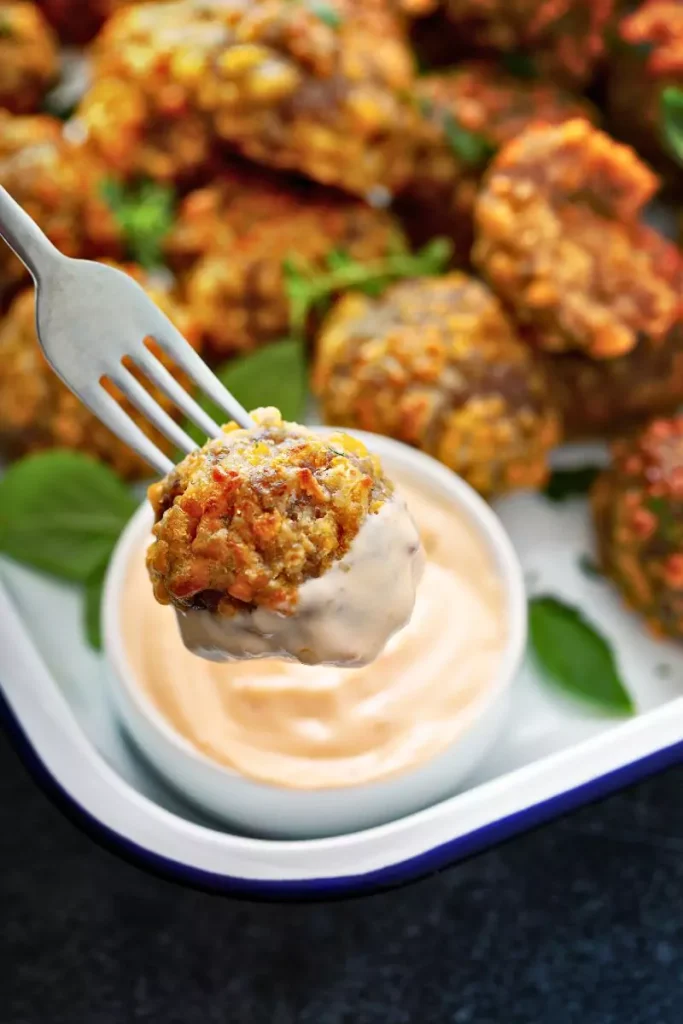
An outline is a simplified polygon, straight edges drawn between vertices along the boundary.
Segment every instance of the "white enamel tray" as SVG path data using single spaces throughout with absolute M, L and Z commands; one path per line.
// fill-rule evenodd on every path
M 683 756 L 683 647 L 649 638 L 638 619 L 625 611 L 606 581 L 585 577 L 579 565 L 581 555 L 592 552 L 592 539 L 585 501 L 577 499 L 554 505 L 541 496 L 522 494 L 507 499 L 496 506 L 523 562 L 530 593 L 552 593 L 578 604 L 613 642 L 627 684 L 637 704 L 639 714 L 628 720 L 607 718 L 549 688 L 528 659 L 513 688 L 513 708 L 502 740 L 460 794 L 419 813 L 381 827 L 342 837 L 310 841 L 269 841 L 231 834 L 183 803 L 139 759 L 121 731 L 109 699 L 104 660 L 85 647 L 81 626 L 81 600 L 77 590 L 0 559 L 0 715 L 28 768 L 65 811 L 92 834 L 124 856 L 181 882 L 244 896 L 276 899 L 322 897 L 370 891 L 401 883 L 443 867 L 514 834 L 680 760 Z M 594 462 L 601 449 L 573 447 L 558 453 L 559 464 Z

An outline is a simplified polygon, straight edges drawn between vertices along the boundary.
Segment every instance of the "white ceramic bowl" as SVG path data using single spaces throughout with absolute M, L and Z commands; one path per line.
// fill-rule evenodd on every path
M 431 805 L 453 794 L 490 748 L 505 720 L 510 688 L 523 657 L 526 640 L 526 598 L 521 568 L 507 535 L 493 511 L 465 482 L 431 457 L 386 437 L 352 431 L 380 456 L 388 476 L 400 474 L 449 503 L 471 522 L 488 548 L 503 584 L 508 633 L 498 676 L 461 715 L 459 736 L 448 748 L 417 767 L 382 780 L 341 788 L 306 790 L 279 787 L 250 780 L 208 758 L 175 731 L 152 704 L 135 678 L 123 643 L 121 613 L 123 589 L 131 557 L 139 557 L 152 526 L 152 513 L 147 503 L 140 508 L 122 534 L 109 567 L 104 596 L 104 635 L 115 702 L 124 724 L 143 755 L 172 786 L 192 802 L 229 825 L 247 833 L 280 838 L 313 838 L 352 832 L 390 821 Z

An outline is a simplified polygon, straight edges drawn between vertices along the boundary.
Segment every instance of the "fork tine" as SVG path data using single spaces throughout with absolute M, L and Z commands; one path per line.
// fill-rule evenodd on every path
M 82 400 L 103 423 L 127 445 L 134 450 L 162 476 L 174 469 L 172 461 L 166 457 L 131 419 L 116 401 L 101 385 L 97 385 L 97 395 L 81 395 Z
M 116 384 L 129 400 L 161 434 L 165 436 L 170 443 L 188 454 L 198 447 L 192 439 L 155 400 L 142 385 L 125 366 L 119 365 L 116 369 L 109 372 L 108 376 Z
M 130 357 L 145 374 L 150 381 L 160 390 L 179 408 L 181 412 L 209 437 L 215 437 L 220 435 L 221 431 L 219 426 L 186 391 L 156 357 L 143 345 L 141 350 Z
M 252 419 L 241 405 L 224 386 L 168 319 L 164 318 L 163 330 L 159 328 L 153 335 L 156 341 L 210 398 L 241 426 L 248 429 L 254 426 Z

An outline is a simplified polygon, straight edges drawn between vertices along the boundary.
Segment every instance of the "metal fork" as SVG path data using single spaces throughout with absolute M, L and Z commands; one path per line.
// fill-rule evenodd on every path
M 36 321 L 39 343 L 51 368 L 101 422 L 163 475 L 173 468 L 173 462 L 157 448 L 102 385 L 102 377 L 108 378 L 161 434 L 182 451 L 190 452 L 198 446 L 155 400 L 122 361 L 126 356 L 145 377 L 171 400 L 184 415 L 209 436 L 218 436 L 221 428 L 182 387 L 143 342 L 149 337 L 231 418 L 244 427 L 254 426 L 249 416 L 137 282 L 116 268 L 85 260 L 69 258 L 60 253 L 20 205 L 0 185 L 0 234 L 32 274 L 36 290 Z

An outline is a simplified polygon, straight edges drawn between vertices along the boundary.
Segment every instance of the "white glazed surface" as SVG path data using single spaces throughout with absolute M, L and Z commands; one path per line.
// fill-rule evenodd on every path
M 490 747 L 505 719 L 508 692 L 522 659 L 526 636 L 526 603 L 521 568 L 502 527 L 487 505 L 464 483 L 433 460 L 415 450 L 383 438 L 359 435 L 382 458 L 387 475 L 403 473 L 413 484 L 437 495 L 470 521 L 482 538 L 503 584 L 507 637 L 498 676 L 462 714 L 459 735 L 449 748 L 422 765 L 393 777 L 363 785 L 321 790 L 289 789 L 252 781 L 209 759 L 173 730 L 149 700 L 135 678 L 123 642 L 121 615 L 123 590 L 131 557 L 139 557 L 152 523 L 151 511 L 143 505 L 124 532 L 112 561 L 107 581 L 104 618 L 106 651 L 112 671 L 113 696 L 121 717 L 142 754 L 177 790 L 207 812 L 246 833 L 281 838 L 309 838 L 353 832 L 382 824 L 417 811 L 452 795 Z
M 530 592 L 552 592 L 582 607 L 611 640 L 640 714 L 626 721 L 604 717 L 583 704 L 564 698 L 545 683 L 529 658 L 513 686 L 509 721 L 494 746 L 473 772 L 465 791 L 424 811 L 360 833 L 333 838 L 289 842 L 249 838 L 222 829 L 174 794 L 126 744 L 105 686 L 105 663 L 83 642 L 83 596 L 75 589 L 0 558 L 0 688 L 13 716 L 46 773 L 93 822 L 146 859 L 162 858 L 178 879 L 272 895 L 354 891 L 380 877 L 389 881 L 406 880 L 426 870 L 421 859 L 446 846 L 439 858 L 441 864 L 495 841 L 507 818 L 515 820 L 508 833 L 586 799 L 603 777 L 683 744 L 683 652 L 678 644 L 655 642 L 604 581 L 586 578 L 579 569 L 579 557 L 593 548 L 586 502 L 577 499 L 556 507 L 539 495 L 519 494 L 496 504 L 522 562 Z M 605 455 L 601 446 L 572 446 L 555 453 L 556 465 L 585 464 Z M 545 801 L 558 801 L 548 811 L 539 811 Z

